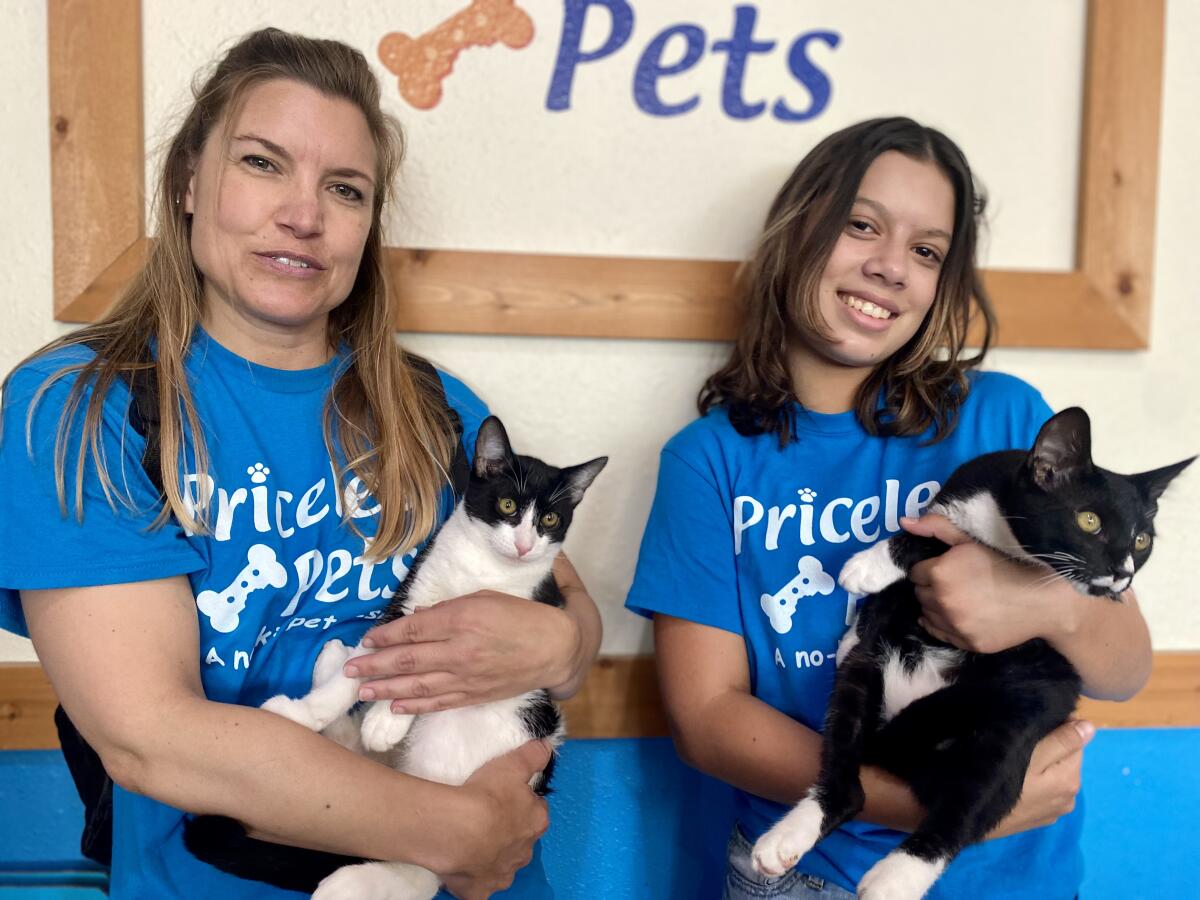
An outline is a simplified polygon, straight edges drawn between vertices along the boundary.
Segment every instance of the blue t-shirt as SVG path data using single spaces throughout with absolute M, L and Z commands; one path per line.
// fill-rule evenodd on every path
M 39 401 L 32 424 L 29 454 L 24 437 L 30 401 L 48 376 L 66 363 L 91 358 L 91 350 L 75 346 L 35 360 L 13 373 L 4 400 L 3 441 L 0 445 L 0 627 L 26 635 L 19 590 L 126 583 L 187 574 L 197 602 L 201 680 L 210 700 L 254 706 L 278 692 L 298 697 L 309 689 L 314 661 L 325 642 L 336 637 L 352 646 L 381 613 L 419 547 L 375 564 L 364 559 L 366 542 L 341 522 L 347 508 L 365 536 L 374 534 L 378 509 L 355 477 L 336 485 L 321 429 L 328 390 L 347 359 L 340 354 L 322 367 L 296 371 L 271 369 L 246 361 L 197 330 L 185 366 L 210 459 L 206 477 L 180 470 L 185 498 L 211 510 L 212 534 L 192 535 L 174 522 L 153 530 L 156 493 L 140 463 L 145 441 L 125 424 L 130 395 L 123 380 L 111 389 L 105 401 L 101 432 L 110 474 L 118 489 L 131 495 L 136 509 L 108 505 L 89 454 L 84 479 L 84 521 L 77 521 L 74 508 L 76 437 L 67 456 L 67 515 L 61 513 L 54 480 L 54 443 L 58 421 L 72 378 L 59 381 Z M 111 895 L 115 898 L 272 898 L 298 895 L 228 876 L 192 857 L 181 844 L 182 812 L 119 788 L 114 791 L 114 842 Z M 463 420 L 463 441 L 470 454 L 487 408 L 462 382 L 440 372 L 449 404 Z M 443 496 L 442 515 L 449 514 L 452 499 L 448 486 Z
M 820 732 L 834 677 L 836 648 L 861 597 L 847 594 L 835 581 L 848 557 L 899 530 L 898 518 L 919 515 L 957 465 L 985 452 L 1030 446 L 1051 411 L 1038 392 L 1015 377 L 990 372 L 973 374 L 954 432 L 942 442 L 921 446 L 931 436 L 882 438 L 866 434 L 853 412 L 827 415 L 797 409 L 797 439 L 781 450 L 775 435 L 740 436 L 720 408 L 693 422 L 670 440 L 662 452 L 657 488 L 626 606 L 644 615 L 661 613 L 729 631 L 744 637 L 753 695 L 812 729 Z M 1039 898 L 1073 898 L 1082 877 L 1079 810 L 1051 826 L 969 848 L 956 859 L 930 892 L 929 898 L 1027 898 L 1034 884 Z M 901 832 L 862 822 L 849 822 L 817 845 L 799 864 L 802 870 L 852 889 L 867 869 L 904 837 Z M 737 794 L 740 825 L 752 842 L 787 811 L 784 806 L 742 791 Z

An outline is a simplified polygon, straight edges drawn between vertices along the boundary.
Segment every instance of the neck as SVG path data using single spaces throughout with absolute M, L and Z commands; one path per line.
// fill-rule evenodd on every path
M 223 347 L 255 364 L 283 370 L 298 370 L 314 368 L 328 362 L 331 356 L 327 338 L 327 318 L 325 317 L 299 328 L 253 319 L 223 303 L 207 300 L 201 323 L 209 335 Z
M 788 365 L 794 394 L 803 407 L 813 412 L 828 414 L 843 413 L 854 409 L 856 392 L 871 373 L 871 368 L 842 365 L 815 354 L 806 347 L 794 345 L 789 351 Z

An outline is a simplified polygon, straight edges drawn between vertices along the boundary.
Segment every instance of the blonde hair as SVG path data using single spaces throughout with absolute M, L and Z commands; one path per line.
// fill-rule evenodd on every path
M 65 365 L 42 384 L 30 406 L 29 423 L 39 400 L 58 379 L 75 376 L 59 422 L 55 450 L 55 475 L 61 509 L 67 513 L 66 478 L 69 431 L 84 404 L 83 435 L 75 454 L 74 512 L 83 519 L 83 468 L 90 453 L 109 504 L 133 502 L 116 489 L 99 439 L 104 400 L 116 379 L 142 373 L 157 380 L 163 504 L 154 525 L 160 526 L 172 516 L 192 531 L 205 531 L 204 510 L 197 516 L 185 501 L 178 476 L 181 463 L 197 474 L 207 471 L 205 444 L 183 366 L 193 333 L 202 319 L 202 282 L 190 249 L 190 220 L 182 202 L 204 143 L 222 121 L 228 126 L 250 89 L 269 80 L 290 79 L 354 104 L 365 117 L 377 155 L 372 220 L 357 277 L 348 297 L 329 315 L 329 350 L 349 347 L 349 361 L 332 387 L 324 411 L 323 437 L 339 483 L 352 471 L 381 506 L 368 554 L 376 561 L 414 546 L 434 529 L 456 438 L 438 388 L 416 371 L 394 339 L 392 297 L 388 288 L 382 234 L 382 212 L 404 151 L 400 125 L 380 109 L 380 88 L 362 53 L 340 42 L 306 38 L 270 28 L 249 34 L 230 49 L 206 79 L 193 85 L 194 104 L 166 150 L 154 204 L 160 229 L 144 265 L 112 309 L 98 322 L 55 341 L 34 355 L 84 343 L 97 351 L 90 361 Z M 345 523 L 361 535 L 347 509 Z

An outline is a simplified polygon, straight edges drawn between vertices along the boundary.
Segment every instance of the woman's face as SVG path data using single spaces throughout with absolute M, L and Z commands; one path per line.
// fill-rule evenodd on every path
M 869 369 L 904 346 L 919 328 L 935 298 L 941 266 L 948 252 L 955 222 L 955 198 L 952 184 L 933 162 L 918 161 L 893 150 L 879 155 L 865 172 L 847 223 L 832 251 L 819 282 L 818 308 L 828 326 L 829 340 L 813 334 L 801 338 L 809 351 L 837 365 Z
M 203 277 L 204 321 L 218 339 L 232 327 L 239 335 L 323 336 L 328 313 L 344 301 L 353 286 L 372 221 L 376 150 L 362 112 L 348 100 L 332 98 L 293 80 L 276 79 L 256 85 L 248 91 L 225 140 L 223 123 L 213 128 L 196 163 L 185 199 L 186 211 L 192 214 L 191 245 L 194 261 Z

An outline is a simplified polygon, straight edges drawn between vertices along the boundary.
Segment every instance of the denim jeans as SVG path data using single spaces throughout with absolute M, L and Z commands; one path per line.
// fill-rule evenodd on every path
M 837 885 L 795 869 L 778 878 L 771 878 L 754 872 L 751 860 L 752 846 L 736 824 L 727 843 L 727 866 L 723 900 L 763 900 L 770 897 L 779 900 L 855 900 L 855 895 Z

